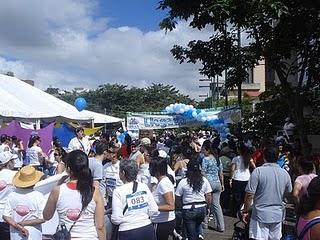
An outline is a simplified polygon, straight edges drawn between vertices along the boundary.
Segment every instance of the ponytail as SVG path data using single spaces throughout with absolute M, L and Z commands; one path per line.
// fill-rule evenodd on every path
M 68 154 L 67 167 L 71 168 L 70 169 L 71 177 L 72 177 L 77 180 L 77 190 L 80 192 L 81 196 L 82 205 L 82 209 L 86 208 L 92 199 L 94 190 L 93 183 L 93 178 L 90 170 L 88 164 L 88 158 L 86 154 L 82 151 L 80 150 L 74 150 Z
M 82 170 L 81 176 L 78 180 L 77 185 L 77 190 L 80 192 L 82 200 L 82 209 L 86 208 L 92 199 L 93 197 L 94 188 L 93 185 L 93 178 L 91 172 L 92 171 L 88 168 Z

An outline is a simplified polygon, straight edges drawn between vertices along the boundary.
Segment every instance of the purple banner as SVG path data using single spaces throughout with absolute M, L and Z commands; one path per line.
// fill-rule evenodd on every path
M 30 137 L 32 135 L 36 135 L 40 136 L 41 140 L 40 146 L 42 149 L 44 153 L 48 153 L 51 148 L 52 137 L 54 125 L 54 123 L 49 124 L 48 126 L 42 129 L 37 130 L 25 129 L 20 126 L 19 122 L 15 121 L 13 121 L 5 128 L 1 128 L 0 131 L 0 135 L 2 134 L 6 134 L 10 136 L 15 136 L 18 138 L 22 139 L 23 143 L 25 149 L 27 149 L 27 145 Z

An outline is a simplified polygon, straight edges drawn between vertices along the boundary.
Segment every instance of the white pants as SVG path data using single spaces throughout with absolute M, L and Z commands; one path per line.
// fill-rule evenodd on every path
M 277 223 L 261 223 L 257 221 L 256 221 L 251 218 L 250 220 L 249 231 L 249 238 L 255 239 L 258 240 L 280 240 L 282 236 L 282 224 L 281 222 Z

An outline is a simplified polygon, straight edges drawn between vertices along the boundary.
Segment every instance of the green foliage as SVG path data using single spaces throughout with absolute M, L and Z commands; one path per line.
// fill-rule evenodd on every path
M 304 0 L 181 0 L 160 0 L 159 8 L 167 11 L 168 15 L 160 25 L 163 29 L 172 30 L 175 26 L 178 20 L 188 20 L 192 28 L 202 29 L 206 27 L 213 28 L 212 36 L 207 40 L 192 40 L 186 47 L 180 46 L 173 46 L 172 55 L 181 63 L 186 62 L 195 63 L 199 62 L 203 65 L 199 70 L 201 74 L 210 77 L 221 75 L 224 70 L 228 70 L 226 84 L 229 88 L 235 85 L 239 86 L 246 78 L 246 69 L 253 67 L 260 59 L 265 59 L 267 66 L 275 71 L 276 75 L 280 82 L 281 86 L 279 94 L 281 99 L 285 102 L 296 125 L 304 154 L 308 155 L 307 148 L 306 123 L 302 112 L 310 100 L 307 93 L 320 83 L 319 73 L 320 69 L 320 1 Z M 240 44 L 239 30 L 247 36 L 246 44 Z M 268 109 L 268 100 L 265 104 L 269 112 L 261 112 L 262 116 L 274 113 L 274 108 Z M 266 120 L 264 124 L 267 129 L 271 121 Z M 294 84 L 289 80 L 295 78 Z M 266 134 L 271 133 L 265 129 Z
M 260 97 L 260 101 L 254 105 L 254 111 L 248 109 L 243 115 L 243 128 L 246 133 L 250 133 L 257 136 L 263 136 L 267 138 L 270 138 L 276 135 L 277 131 L 283 129 L 284 119 L 290 115 L 289 108 L 287 102 L 282 98 L 280 94 L 281 90 L 279 87 L 274 87 L 264 93 Z
M 289 87 L 287 80 L 288 75 L 300 72 L 303 77 L 307 68 L 311 79 L 315 79 L 319 71 L 320 49 L 320 22 L 319 5 L 316 1 L 306 0 L 297 0 L 293 1 L 285 0 L 197 0 L 161 0 L 158 8 L 168 11 L 168 16 L 159 24 L 163 29 L 171 30 L 176 27 L 177 20 L 189 20 L 191 28 L 203 29 L 207 27 L 213 27 L 213 33 L 209 40 L 192 40 L 187 47 L 174 46 L 172 50 L 173 56 L 181 62 L 202 63 L 201 74 L 210 77 L 221 75 L 224 70 L 228 69 L 228 76 L 227 83 L 230 87 L 241 82 L 246 79 L 246 70 L 263 58 L 267 58 L 269 65 L 276 70 L 281 82 L 285 87 Z M 247 36 L 247 43 L 243 45 L 238 45 L 238 29 Z M 292 64 L 288 64 L 288 59 L 297 58 Z
M 187 96 L 182 94 L 174 87 L 170 85 L 156 84 L 152 84 L 151 86 L 144 88 L 130 87 L 123 85 L 111 84 L 100 85 L 97 89 L 86 92 L 79 93 L 73 92 L 67 92 L 63 94 L 54 94 L 59 98 L 73 105 L 75 99 L 80 96 L 85 98 L 88 103 L 88 109 L 97 112 L 110 114 L 119 117 L 125 117 L 126 112 L 155 112 L 163 110 L 164 108 L 172 103 L 177 103 L 194 104 L 195 102 Z

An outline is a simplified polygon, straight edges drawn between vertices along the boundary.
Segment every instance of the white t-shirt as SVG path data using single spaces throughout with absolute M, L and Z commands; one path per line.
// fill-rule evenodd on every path
M 239 181 L 249 181 L 250 175 L 249 167 L 247 168 L 245 168 L 244 161 L 242 157 L 240 156 L 238 156 L 232 159 L 232 164 L 235 164 L 235 168 L 234 175 L 232 179 Z
M 85 152 L 87 155 L 89 152 L 91 147 L 89 142 L 88 137 L 84 136 L 81 140 L 76 137 L 70 140 L 68 147 L 69 152 L 70 151 L 77 150 L 81 150 Z
M 15 190 L 15 188 L 12 183 L 13 177 L 15 176 L 16 172 L 8 169 L 2 169 L 0 172 L 0 222 L 4 222 L 3 217 L 2 219 L 2 214 L 4 210 L 7 199 L 9 194 Z
M 125 231 L 135 229 L 151 224 L 150 217 L 158 214 L 158 207 L 147 185 L 142 183 L 138 183 L 137 190 L 135 193 L 132 193 L 133 185 L 133 181 L 116 188 L 113 193 L 112 204 L 112 212 L 111 219 L 114 224 L 119 225 L 119 231 Z M 128 208 L 123 215 L 123 210 L 127 204 Z
M 123 185 L 123 183 L 120 178 L 119 175 L 120 165 L 120 161 L 116 161 L 118 162 L 114 164 L 111 163 L 113 162 L 109 162 L 104 165 L 104 173 L 106 185 L 106 191 L 109 197 L 112 197 L 113 191 L 116 187 Z
M 12 153 L 17 155 L 18 157 L 18 158 L 14 160 L 14 168 L 21 168 L 23 164 L 23 155 L 22 151 L 19 151 L 19 148 L 15 146 L 12 149 Z
M 0 152 L 9 151 L 11 150 L 9 146 L 10 145 L 5 144 L 1 144 L 0 147 Z
M 200 204 L 195 204 L 194 207 L 197 208 L 201 207 L 206 206 L 206 204 L 200 202 L 204 202 L 206 201 L 205 196 L 205 194 L 213 192 L 212 191 L 212 189 L 208 180 L 204 177 L 202 177 L 203 179 L 203 184 L 201 190 L 198 192 L 194 192 L 192 188 L 190 186 L 187 181 L 187 178 L 182 179 L 179 183 L 176 190 L 176 195 L 182 197 L 183 207 L 183 209 L 189 209 L 193 206 L 192 205 L 187 205 L 185 204 L 192 203 L 196 203 L 198 202 Z
M 149 163 L 144 163 L 139 166 L 139 171 L 137 177 L 137 181 L 145 184 L 149 186 L 150 182 L 150 178 Z
M 45 204 L 46 204 L 45 199 L 43 194 L 39 192 L 32 189 L 20 189 L 20 188 L 9 194 L 3 214 L 5 216 L 11 217 L 15 222 L 19 222 L 29 220 L 39 219 L 43 219 L 43 215 L 42 215 Z M 42 228 L 40 223 L 39 225 L 29 226 L 24 226 L 29 232 L 29 239 L 42 239 Z M 20 235 L 20 232 L 10 226 L 10 236 L 11 240 L 16 240 L 27 239 Z
M 152 194 L 158 206 L 166 204 L 165 203 L 164 194 L 170 192 L 174 195 L 174 187 L 172 183 L 168 177 L 163 177 L 165 178 L 161 179 L 159 183 L 157 184 L 156 188 Z M 160 212 L 160 214 L 156 216 L 151 217 L 152 222 L 154 223 L 158 223 L 167 222 L 171 221 L 175 219 L 175 213 L 174 211 L 170 211 L 168 212 Z
M 94 239 L 98 239 L 98 235 L 96 229 L 94 221 L 95 221 L 95 216 L 96 204 L 93 198 L 88 205 L 82 213 L 78 221 L 77 219 L 81 211 L 82 207 L 81 195 L 78 190 L 74 190 L 68 187 L 66 183 L 63 183 L 60 187 L 59 195 L 56 208 L 58 213 L 59 217 L 60 224 L 64 223 L 67 229 L 71 229 L 70 228 L 76 220 L 77 220 L 73 227 L 71 231 L 71 237 L 80 240 Z
M 140 174 L 138 172 L 137 181 L 142 182 L 148 185 L 149 188 L 153 193 L 155 185 L 159 182 L 158 181 L 157 178 L 150 175 L 149 168 L 149 164 L 144 164 L 142 165 L 147 165 L 148 169 L 148 175 L 146 174 L 142 176 L 138 175 Z M 173 177 L 174 183 L 174 187 L 176 187 L 176 180 L 175 173 L 168 164 L 167 167 L 167 174 L 171 175 Z M 145 167 L 146 169 L 146 166 Z
M 138 150 L 135 152 L 130 154 L 130 157 L 129 155 L 128 160 L 132 160 L 136 161 L 139 156 L 143 154 Z
M 26 159 L 27 163 L 28 163 L 33 166 L 37 166 L 41 165 L 40 162 L 40 158 L 42 150 L 39 146 L 32 146 L 32 147 L 27 149 L 26 152 Z

